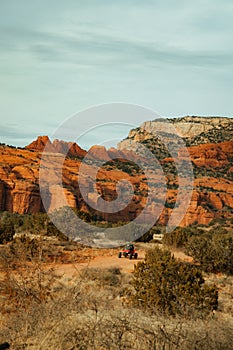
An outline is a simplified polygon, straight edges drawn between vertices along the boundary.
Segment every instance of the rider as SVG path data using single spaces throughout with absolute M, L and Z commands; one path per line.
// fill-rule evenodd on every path
M 130 243 L 129 244 L 128 243 L 126 247 L 127 249 L 128 251 L 129 249 L 130 253 L 133 253 L 134 249 L 134 245 Z

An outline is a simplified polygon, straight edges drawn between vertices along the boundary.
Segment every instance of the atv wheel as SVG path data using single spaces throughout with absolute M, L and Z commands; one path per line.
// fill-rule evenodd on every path
M 132 258 L 132 254 L 130 254 L 129 257 L 130 261 Z
M 118 254 L 118 258 L 121 258 L 122 254 L 120 251 Z
M 134 259 L 137 259 L 138 258 L 138 254 L 136 252 L 134 255 Z

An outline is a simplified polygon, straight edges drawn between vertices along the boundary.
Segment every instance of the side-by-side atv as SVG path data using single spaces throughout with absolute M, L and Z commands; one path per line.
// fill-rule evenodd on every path
M 121 258 L 122 256 L 127 257 L 129 257 L 129 259 L 133 259 L 131 258 L 137 259 L 138 255 L 134 248 L 134 245 L 132 244 L 127 244 L 123 249 L 122 251 L 118 253 L 118 258 Z

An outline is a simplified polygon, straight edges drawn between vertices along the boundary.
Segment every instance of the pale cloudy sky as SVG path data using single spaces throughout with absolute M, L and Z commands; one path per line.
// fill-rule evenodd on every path
M 211 115 L 232 116 L 233 58 L 233 0 L 144 0 L 81 0 L 0 0 L 0 106 L 1 142 L 17 145 L 25 145 L 40 134 L 52 134 L 55 128 L 69 116 L 92 105 L 111 102 L 123 102 L 139 104 L 155 110 L 162 116 L 201 115 Z M 83 125 L 79 125 L 80 133 L 85 131 Z M 115 117 L 110 117 L 110 121 L 116 122 Z M 138 125 L 143 121 L 138 118 Z

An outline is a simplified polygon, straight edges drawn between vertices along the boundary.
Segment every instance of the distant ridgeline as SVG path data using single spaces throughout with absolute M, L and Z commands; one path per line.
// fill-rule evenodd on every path
M 177 170 L 166 145 L 170 137 L 169 133 L 164 132 L 162 140 L 154 135 L 154 131 L 158 126 L 161 120 L 147 121 L 139 127 L 130 131 L 128 137 L 118 144 L 118 149 L 94 146 L 90 149 L 86 163 L 86 171 L 92 173 L 93 166 L 104 160 L 104 165 L 99 169 L 96 182 L 98 193 L 94 190 L 96 184 L 89 184 L 84 176 L 79 180 L 82 186 L 87 188 L 90 203 L 97 205 L 100 197 L 110 201 L 116 198 L 116 183 L 121 179 L 126 179 L 132 183 L 134 190 L 134 194 L 132 200 L 125 209 L 113 214 L 96 211 L 85 202 L 80 192 L 77 173 L 80 165 L 87 152 L 75 143 L 69 143 L 58 140 L 50 141 L 48 137 L 42 136 L 24 148 L 15 148 L 0 144 L 0 211 L 7 211 L 21 214 L 43 212 L 44 210 L 40 195 L 39 182 L 39 170 L 41 155 L 46 144 L 55 162 L 58 153 L 66 154 L 63 170 L 63 189 L 56 184 L 56 174 L 48 169 L 49 193 L 49 212 L 57 208 L 57 203 L 62 207 L 66 204 L 82 213 L 88 213 L 92 220 L 101 220 L 113 223 L 131 221 L 140 214 L 146 202 L 148 193 L 147 188 L 148 180 L 151 186 L 157 187 L 158 179 L 150 169 L 150 165 L 147 161 L 147 154 L 136 155 L 133 151 L 137 151 L 137 143 L 141 144 L 151 151 L 159 161 L 166 177 L 167 193 L 165 206 L 159 219 L 159 225 L 165 225 L 174 208 L 179 187 Z M 208 225 L 213 219 L 233 218 L 233 118 L 207 117 L 189 117 L 167 119 L 175 128 L 186 144 L 192 161 L 195 179 L 194 188 L 190 205 L 180 225 L 185 226 L 197 224 Z M 151 179 L 146 179 L 143 169 L 137 163 L 147 167 Z M 161 200 L 158 194 L 154 201 L 155 205 L 160 204 Z M 65 193 L 66 203 L 62 199 L 61 193 Z M 111 156 L 117 159 L 112 161 Z M 178 156 L 183 157 L 179 152 Z

